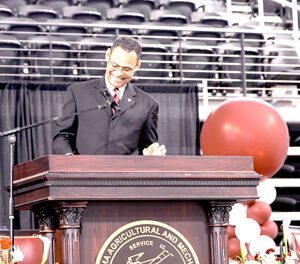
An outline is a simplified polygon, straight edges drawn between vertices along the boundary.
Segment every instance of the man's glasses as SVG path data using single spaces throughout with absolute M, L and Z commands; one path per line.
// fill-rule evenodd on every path
M 114 70 L 118 70 L 121 69 L 121 71 L 130 74 L 128 73 L 133 73 L 136 69 L 136 65 L 134 68 L 128 67 L 123 67 L 114 62 L 113 61 L 112 63 L 110 59 L 108 62 L 110 68 Z

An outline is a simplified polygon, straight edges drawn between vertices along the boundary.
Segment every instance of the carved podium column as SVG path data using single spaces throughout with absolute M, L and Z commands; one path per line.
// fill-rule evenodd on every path
M 208 221 L 210 232 L 211 257 L 211 263 L 218 264 L 229 264 L 228 239 L 227 228 L 229 221 L 229 213 L 231 210 L 231 206 L 234 203 L 224 202 L 210 202 L 210 206 L 208 212 Z
M 41 205 L 33 207 L 32 211 L 34 212 L 39 224 L 40 232 L 41 235 L 47 237 L 51 242 L 51 246 L 49 250 L 48 259 L 46 263 L 49 264 L 55 264 L 55 230 L 57 226 L 57 219 L 55 211 L 52 207 L 47 204 L 43 204 L 45 205 Z
M 59 220 L 59 227 L 62 231 L 62 263 L 67 264 L 81 264 L 81 220 L 87 204 L 87 202 L 83 202 L 69 203 L 62 202 L 59 207 L 55 208 L 58 214 Z

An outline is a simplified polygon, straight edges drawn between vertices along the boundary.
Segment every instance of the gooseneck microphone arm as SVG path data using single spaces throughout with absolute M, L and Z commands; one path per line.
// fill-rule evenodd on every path
M 117 102 L 108 90 L 106 89 L 103 93 L 103 95 L 106 99 L 110 106 L 116 111 L 120 111 L 121 109 L 121 108 Z
M 8 140 L 10 152 L 9 176 L 9 210 L 10 238 L 12 242 L 12 245 L 14 245 L 14 209 L 13 188 L 13 177 L 14 155 L 14 149 L 16 141 L 16 137 L 15 134 L 24 130 L 25 130 L 47 124 L 47 123 L 56 122 L 66 118 L 72 117 L 78 115 L 78 114 L 95 110 L 100 110 L 104 109 L 108 107 L 113 107 L 113 101 L 106 97 L 106 102 L 103 104 L 85 110 L 60 117 L 55 117 L 24 126 L 20 127 L 17 127 L 13 129 L 2 132 L 0 132 L 0 137 L 8 136 Z M 118 106 L 117 102 L 116 103 Z
M 111 106 L 111 102 L 107 101 L 104 104 L 84 110 L 60 117 L 59 116 L 48 119 L 24 126 L 20 127 L 17 127 L 11 130 L 3 131 L 5 132 L 0 132 L 0 137 L 2 137 L 14 134 L 18 132 L 42 125 L 44 125 L 48 123 L 60 121 L 62 119 L 63 119 L 75 116 L 82 113 L 91 111 L 96 110 L 101 110 Z

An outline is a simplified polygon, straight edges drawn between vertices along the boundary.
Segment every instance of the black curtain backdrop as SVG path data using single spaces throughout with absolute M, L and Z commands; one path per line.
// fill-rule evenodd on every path
M 139 88 L 147 92 L 157 99 L 160 105 L 158 126 L 159 140 L 160 144 L 166 145 L 168 155 L 200 155 L 199 133 L 198 92 L 197 86 L 183 86 L 177 85 L 163 86 L 139 85 Z M 37 84 L 0 84 L 0 131 L 2 132 L 56 117 L 61 115 L 65 97 L 66 84 L 57 85 Z M 55 125 L 54 123 L 49 123 L 16 134 L 17 140 L 15 147 L 15 164 L 22 163 L 45 155 L 52 154 L 51 143 Z M 9 184 L 9 146 L 7 137 L 0 137 L 0 186 L 1 190 L 0 199 L 0 227 L 5 228 L 9 228 L 8 209 L 8 192 L 3 188 Z M 16 211 L 15 229 L 27 229 L 34 228 L 34 219 L 30 212 L 26 211 Z

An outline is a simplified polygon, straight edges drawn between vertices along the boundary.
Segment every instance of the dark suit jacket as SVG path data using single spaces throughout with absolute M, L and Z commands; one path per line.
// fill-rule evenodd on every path
M 78 115 L 62 119 L 57 126 L 53 141 L 53 154 L 64 154 L 71 152 L 76 154 L 97 155 L 101 155 L 108 154 L 112 155 L 135 154 L 142 154 L 143 148 L 147 147 L 154 142 L 158 141 L 157 129 L 158 109 L 158 104 L 156 100 L 148 94 L 142 91 L 131 84 L 127 84 L 126 88 L 120 103 L 121 111 L 117 112 L 113 115 L 110 107 L 101 110 L 97 109 L 90 111 L 84 111 L 103 104 L 106 102 L 103 92 L 106 88 L 104 76 L 101 79 L 75 83 L 68 87 L 66 97 L 66 102 L 63 109 L 63 117 L 77 112 Z

